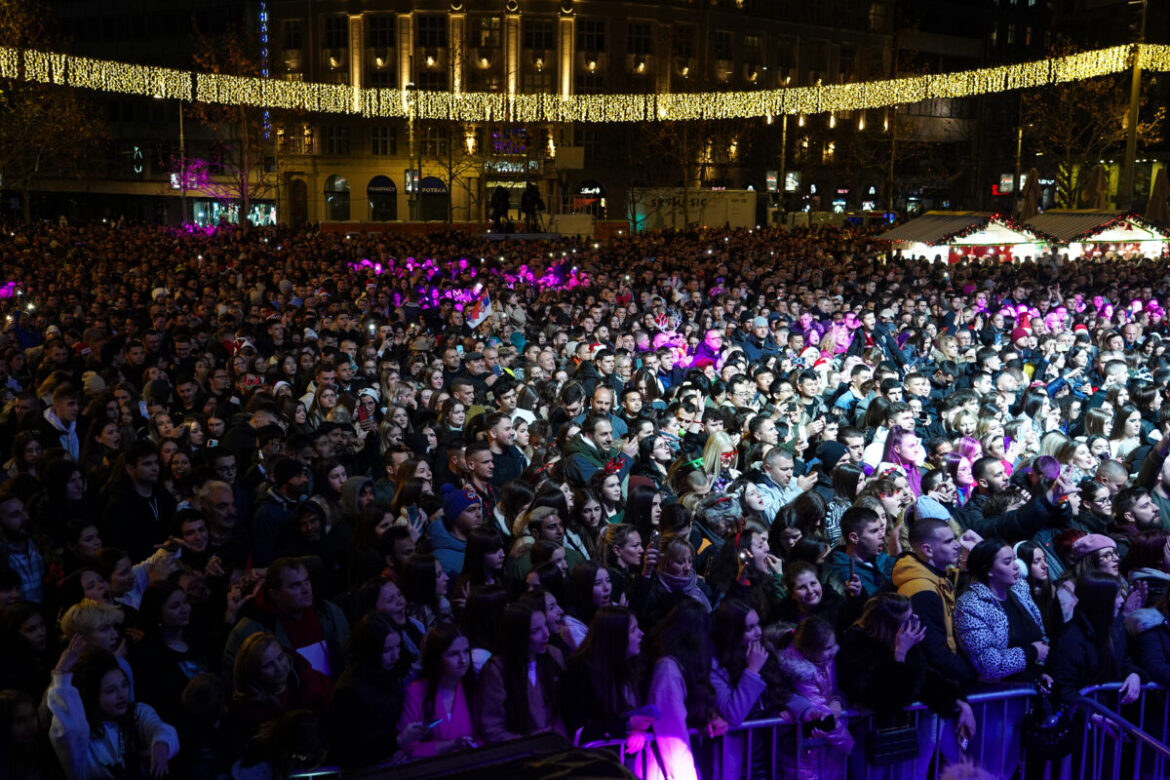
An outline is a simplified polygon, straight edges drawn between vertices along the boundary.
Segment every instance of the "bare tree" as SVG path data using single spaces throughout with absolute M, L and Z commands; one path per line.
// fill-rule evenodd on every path
M 201 190 L 226 206 L 239 205 L 240 228 L 246 233 L 249 228 L 248 216 L 254 200 L 274 197 L 276 190 L 276 178 L 273 141 L 275 117 L 266 117 L 264 110 L 247 106 L 197 103 L 190 107 L 190 112 L 208 130 L 215 142 L 213 160 L 186 159 L 188 178 L 193 188 Z M 193 58 L 196 68 L 204 72 L 246 77 L 262 76 L 261 45 L 255 34 L 234 26 L 221 36 L 208 37 L 196 30 Z
M 1056 200 L 1062 208 L 1075 208 L 1084 205 L 1082 195 L 1089 180 L 1100 161 L 1116 155 L 1123 149 L 1127 132 L 1128 73 L 1047 86 L 1024 94 L 1023 115 L 1026 142 L 1055 166 Z M 1143 110 L 1144 119 L 1138 123 L 1138 144 L 1149 145 L 1162 140 L 1165 106 L 1159 106 L 1154 110 Z M 1053 46 L 1051 56 L 1058 57 L 1076 52 L 1066 41 Z M 1143 97 L 1141 107 L 1145 109 L 1147 100 Z
M 105 124 L 89 99 L 77 90 L 15 79 L 0 79 L 0 185 L 20 194 L 24 221 L 31 221 L 30 193 L 39 182 L 51 176 L 81 176 L 94 158 L 93 152 L 107 136 Z M 4 0 L 0 5 L 0 46 L 15 48 L 50 49 L 57 44 L 47 32 L 47 10 L 34 0 Z

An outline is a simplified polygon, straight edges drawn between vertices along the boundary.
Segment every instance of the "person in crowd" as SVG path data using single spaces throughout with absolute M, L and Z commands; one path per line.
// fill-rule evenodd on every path
M 399 662 L 402 656 L 403 637 L 388 616 L 373 610 L 355 624 L 349 638 L 346 669 L 334 688 L 329 700 L 326 720 L 331 759 L 343 767 L 359 767 L 371 765 L 392 757 L 397 750 L 421 736 L 422 724 L 415 724 L 402 732 L 398 731 L 398 720 L 401 713 L 404 689 Z
M 408 758 L 419 758 L 469 750 L 477 746 L 473 713 L 463 682 L 470 668 L 470 646 L 468 640 L 453 623 L 441 622 L 430 629 L 423 642 L 420 677 L 407 687 L 398 727 L 399 734 L 423 732 L 418 739 L 403 746 L 403 751 Z
M 114 657 L 105 651 L 84 652 L 84 640 L 76 635 L 66 647 L 53 671 L 53 680 L 45 697 L 53 720 L 48 734 L 67 780 L 82 780 L 86 778 L 115 778 L 126 774 L 160 776 L 168 775 L 170 762 L 180 750 L 178 734 L 173 726 L 164 722 L 149 705 L 134 701 L 129 681 Z
M 166 765 L 176 777 L 289 769 L 289 744 L 316 754 L 326 746 L 351 770 L 368 761 L 454 752 L 485 742 L 475 677 L 500 670 L 494 718 L 508 736 L 565 723 L 565 734 L 622 741 L 643 760 L 650 730 L 674 740 L 664 765 L 677 777 L 713 771 L 703 750 L 685 753 L 685 730 L 787 710 L 823 740 L 815 760 L 836 761 L 831 631 L 838 629 L 840 688 L 886 723 L 912 697 L 967 726 L 958 683 L 989 685 L 1036 677 L 1045 635 L 1051 672 L 1062 636 L 1081 625 L 1064 684 L 1124 675 L 1093 661 L 1105 610 L 1076 600 L 1084 576 L 1115 579 L 1138 648 L 1159 638 L 1170 524 L 1170 427 L 1161 419 L 1167 388 L 1167 261 L 1125 247 L 1103 259 L 933 263 L 907 256 L 880 258 L 869 227 L 739 231 L 715 227 L 591 242 L 552 238 L 504 253 L 479 236 L 353 235 L 275 226 L 174 232 L 113 220 L 99 224 L 11 223 L 0 252 L 13 292 L 0 298 L 0 451 L 14 456 L 0 494 L 0 618 L 4 680 L 41 702 L 53 683 L 45 616 L 92 652 L 112 651 L 135 696 L 176 727 L 184 748 Z M 526 657 L 544 668 L 557 651 L 569 658 L 565 676 L 540 691 L 518 672 Z M 760 767 L 773 745 L 754 735 L 740 775 L 797 773 L 806 764 Z M 233 675 L 241 647 L 263 634 L 269 669 L 252 669 L 243 689 Z M 527 645 L 501 643 L 497 629 L 510 606 L 528 608 Z M 149 773 L 150 745 L 122 745 L 112 775 Z M 470 328 L 465 291 L 482 284 L 494 311 Z M 366 744 L 337 748 L 354 730 L 346 717 L 381 721 Z M 751 700 L 759 630 L 766 690 Z M 324 708 L 328 678 L 345 683 L 336 707 Z M 1027 572 L 1012 583 L 1007 543 Z M 372 629 L 346 646 L 350 623 Z M 909 595 L 912 608 L 892 607 L 895 589 Z M 872 752 L 859 733 L 852 761 Z M 41 776 L 66 771 L 55 758 Z
M 564 660 L 557 649 L 549 645 L 550 633 L 544 611 L 514 603 L 504 609 L 500 623 L 496 652 L 484 666 L 477 682 L 476 709 L 479 720 L 479 732 L 485 742 L 496 742 L 538 733 L 552 732 L 564 734 L 565 730 L 560 716 L 559 693 L 559 678 L 564 668 Z

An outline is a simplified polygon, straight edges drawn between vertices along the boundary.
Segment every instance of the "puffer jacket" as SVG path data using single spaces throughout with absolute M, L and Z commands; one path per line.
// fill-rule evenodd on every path
M 1008 647 L 1010 629 L 1008 616 L 1003 606 L 986 585 L 973 581 L 969 589 L 957 598 L 954 619 L 956 639 L 973 664 L 981 680 L 989 682 L 1005 678 L 1026 670 L 1037 658 L 1035 647 Z M 1044 629 L 1041 615 L 1029 592 L 1027 581 L 1022 578 L 1010 589 L 1043 633 Z M 1046 635 L 1043 641 L 1049 641 Z

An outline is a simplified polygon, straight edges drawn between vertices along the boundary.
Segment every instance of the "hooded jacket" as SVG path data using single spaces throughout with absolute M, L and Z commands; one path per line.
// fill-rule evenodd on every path
M 605 465 L 611 458 L 619 461 L 620 467 L 618 473 L 619 479 L 624 480 L 630 469 L 633 461 L 618 450 L 602 453 L 592 442 L 585 439 L 582 434 L 578 433 L 572 437 L 565 446 L 564 455 L 566 476 L 574 485 L 587 486 L 594 473 Z
M 914 611 L 926 629 L 926 635 L 921 645 L 929 664 L 941 675 L 959 684 L 974 681 L 978 675 L 969 660 L 958 653 L 958 645 L 955 639 L 953 621 L 956 600 L 954 584 L 950 576 L 921 561 L 916 555 L 909 553 L 898 558 L 893 569 L 892 582 L 898 593 L 909 598 Z
M 449 531 L 446 525 L 442 520 L 427 523 L 427 536 L 432 553 L 452 582 L 457 578 L 462 571 L 466 547 L 466 542 L 458 539 Z

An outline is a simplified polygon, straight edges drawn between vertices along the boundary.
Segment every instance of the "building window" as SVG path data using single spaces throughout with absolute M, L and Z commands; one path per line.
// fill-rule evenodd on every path
M 675 57 L 686 58 L 693 58 L 695 55 L 695 37 L 696 30 L 694 27 L 685 25 L 676 25 L 672 30 L 672 52 Z
M 417 74 L 416 79 L 419 88 L 423 90 L 434 91 L 445 91 L 448 87 L 448 79 L 446 69 L 436 71 L 424 70 Z
M 652 30 L 652 24 L 645 22 L 631 22 L 627 29 L 627 53 L 637 55 L 649 55 L 653 53 Z
M 448 150 L 448 138 L 446 129 L 431 125 L 425 128 L 423 132 L 422 143 L 422 155 L 430 157 L 446 157 Z
M 577 27 L 577 49 L 584 52 L 602 52 L 606 51 L 605 28 L 605 22 L 601 20 L 579 20 Z
M 761 63 L 763 60 L 763 53 L 762 44 L 760 36 L 754 35 L 745 35 L 743 43 L 743 53 L 746 61 L 754 63 Z
M 521 92 L 528 94 L 553 93 L 553 73 L 547 69 L 543 71 L 527 71 L 522 73 L 521 78 Z
M 424 48 L 445 48 L 448 44 L 448 30 L 447 17 L 438 15 L 422 15 L 417 18 L 416 41 L 417 46 Z
M 331 155 L 348 155 L 350 152 L 350 134 L 348 126 L 328 126 L 325 131 L 326 149 L 326 154 Z
M 395 72 L 387 66 L 383 68 L 372 68 L 367 72 L 366 86 L 373 88 L 394 88 L 396 84 Z
M 282 44 L 284 49 L 289 50 L 298 50 L 302 48 L 303 44 L 303 33 L 302 22 L 299 20 L 285 20 L 283 24 Z
M 328 49 L 348 49 L 347 21 L 346 17 L 334 16 L 324 18 L 324 47 Z
M 397 141 L 395 128 L 384 125 L 380 126 L 376 125 L 371 128 L 371 154 L 377 156 L 393 156 L 397 155 Z
M 733 44 L 732 46 L 733 37 L 731 31 L 721 30 L 714 30 L 712 38 L 712 46 L 714 58 L 724 60 L 731 60 L 733 57 Z
M 579 94 L 599 94 L 604 90 L 605 86 L 604 76 L 600 73 L 581 72 L 576 75 L 576 92 Z
M 395 47 L 395 17 L 391 14 L 374 14 L 366 17 L 366 44 L 368 48 L 386 49 Z
M 502 43 L 502 20 L 498 17 L 491 17 L 481 16 L 472 19 L 469 40 L 471 46 L 483 48 L 499 48 Z
M 553 20 L 546 19 L 525 19 L 522 23 L 522 47 L 527 50 L 552 50 L 556 48 Z

